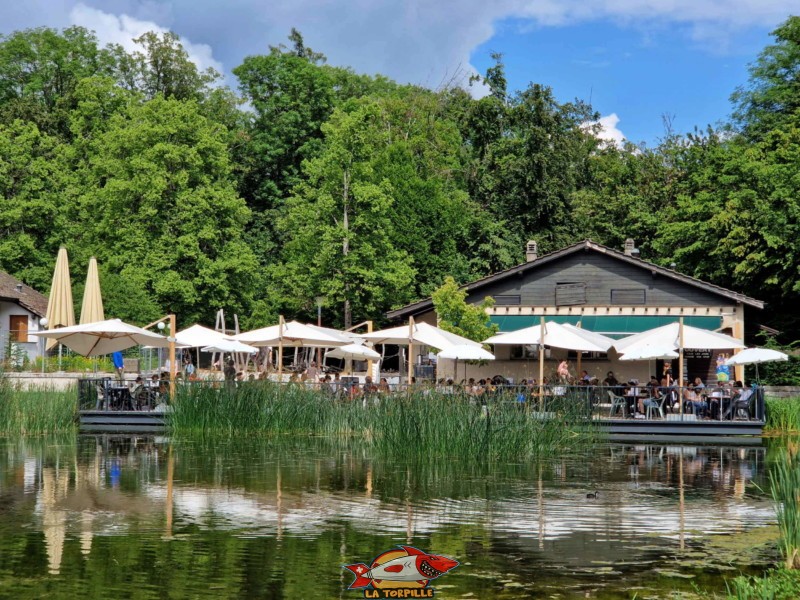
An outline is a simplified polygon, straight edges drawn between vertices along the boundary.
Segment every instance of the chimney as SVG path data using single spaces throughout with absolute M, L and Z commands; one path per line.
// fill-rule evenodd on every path
M 538 257 L 538 246 L 536 241 L 528 241 L 526 245 L 526 261 L 529 262 L 535 261 Z
M 624 250 L 624 254 L 628 256 L 633 256 L 631 257 L 639 258 L 640 253 L 638 248 L 635 247 L 635 241 L 631 238 L 625 239 Z
M 19 283 L 17 283 L 16 286 L 16 290 L 18 293 L 22 293 L 23 289 L 23 284 Z

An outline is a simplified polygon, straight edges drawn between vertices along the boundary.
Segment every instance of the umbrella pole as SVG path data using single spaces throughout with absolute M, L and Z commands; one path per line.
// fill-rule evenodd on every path
M 408 368 L 407 385 L 410 387 L 413 375 L 413 361 L 414 357 L 413 350 L 413 339 L 414 321 L 413 317 L 409 317 L 409 340 L 408 363 Z
M 175 342 L 176 326 L 176 318 L 174 313 L 169 314 L 169 325 L 170 329 L 169 342 L 170 376 L 170 399 L 173 403 L 175 399 L 175 388 L 177 371 L 176 356 L 176 346 Z
M 681 420 L 684 413 L 683 391 L 684 371 L 684 360 L 683 362 L 684 354 L 684 321 L 683 317 L 680 317 L 679 322 L 679 381 L 678 385 L 680 413 L 681 415 Z
M 279 317 L 279 334 L 278 357 L 278 384 L 282 383 L 282 375 L 283 353 L 283 347 L 282 338 L 283 334 L 284 320 L 282 314 Z
M 540 320 L 540 332 L 539 355 L 539 400 L 540 410 L 543 410 L 544 398 L 544 388 L 543 384 L 544 374 L 544 336 L 545 318 L 543 315 Z

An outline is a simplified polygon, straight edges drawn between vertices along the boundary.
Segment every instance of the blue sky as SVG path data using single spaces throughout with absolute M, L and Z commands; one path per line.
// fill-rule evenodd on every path
M 670 115 L 675 131 L 684 132 L 726 119 L 732 109 L 729 97 L 736 87 L 745 83 L 748 77 L 747 66 L 772 39 L 769 33 L 774 27 L 754 27 L 737 32 L 723 48 L 710 41 L 693 41 L 681 27 L 669 26 L 647 31 L 604 21 L 565 26 L 531 28 L 515 19 L 499 24 L 493 38 L 479 46 L 472 54 L 471 63 L 482 73 L 491 63 L 490 52 L 503 52 L 510 90 L 524 89 L 530 82 L 543 83 L 552 87 L 558 99 L 564 101 L 577 98 L 588 101 L 603 115 L 615 113 L 620 119 L 617 126 L 631 142 L 655 143 L 664 132 L 662 115 Z
M 465 82 L 471 74 L 485 72 L 491 50 L 504 53 L 510 89 L 523 89 L 531 81 L 551 86 L 559 100 L 590 99 L 612 137 L 654 144 L 663 133 L 662 114 L 672 114 L 674 130 L 683 132 L 725 119 L 732 109 L 728 100 L 732 91 L 747 80 L 747 66 L 770 40 L 769 33 L 792 13 L 800 13 L 800 0 L 177 0 L 30 0 L 0 2 L 0 33 L 37 26 L 64 27 L 77 24 L 94 30 L 102 43 L 117 43 L 132 50 L 132 38 L 152 29 L 179 33 L 192 59 L 202 67 L 211 66 L 226 74 L 226 84 L 237 86 L 231 71 L 247 55 L 267 52 L 268 46 L 284 42 L 292 26 L 300 29 L 310 47 L 327 55 L 331 64 L 349 66 L 362 73 L 382 73 L 397 80 L 436 88 L 448 82 Z

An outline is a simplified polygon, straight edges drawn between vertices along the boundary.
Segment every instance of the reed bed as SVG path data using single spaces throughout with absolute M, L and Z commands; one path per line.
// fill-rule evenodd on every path
M 200 386 L 183 388 L 177 395 L 169 421 L 172 432 L 181 435 L 211 434 L 216 435 L 306 435 L 360 439 L 372 450 L 381 454 L 397 456 L 404 453 L 416 460 L 431 460 L 447 456 L 489 459 L 518 460 L 581 448 L 596 441 L 598 436 L 580 403 L 565 402 L 559 407 L 550 406 L 545 417 L 511 402 L 496 401 L 483 405 L 468 397 L 438 394 L 433 392 L 370 397 L 347 401 L 335 400 L 320 392 L 295 386 L 280 386 L 266 382 L 254 382 L 234 388 Z
M 773 432 L 784 433 L 800 432 L 800 398 L 779 399 L 771 398 L 766 400 L 766 418 L 765 429 Z
M 778 524 L 781 536 L 780 544 L 785 563 L 785 569 L 800 569 L 800 463 L 796 452 L 789 450 L 780 454 L 769 473 L 770 490 L 772 497 L 776 504 L 776 511 Z
M 45 388 L 27 391 L 13 389 L 4 379 L 0 384 L 0 435 L 23 435 L 65 432 L 74 430 L 76 426 L 77 414 L 76 391 L 72 389 L 64 391 Z

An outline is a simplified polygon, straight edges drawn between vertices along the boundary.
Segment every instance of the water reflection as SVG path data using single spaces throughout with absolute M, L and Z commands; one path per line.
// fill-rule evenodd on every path
M 25 575 L 29 583 L 15 592 L 41 594 L 53 576 L 69 582 L 69 595 L 103 597 L 97 582 L 115 581 L 117 596 L 159 597 L 159 582 L 177 567 L 185 571 L 180 584 L 201 594 L 214 587 L 218 595 L 278 597 L 310 593 L 339 596 L 343 588 L 339 564 L 364 560 L 398 543 L 410 543 L 456 557 L 464 566 L 440 582 L 441 597 L 501 590 L 506 597 L 526 597 L 536 590 L 560 595 L 605 593 L 625 597 L 636 582 L 646 587 L 654 569 L 668 561 L 686 576 L 695 576 L 698 567 L 675 562 L 682 552 L 707 535 L 746 531 L 774 522 L 772 505 L 755 486 L 765 484 L 765 448 L 606 444 L 584 455 L 533 464 L 452 463 L 433 460 L 378 461 L 361 448 L 318 439 L 278 444 L 270 441 L 181 442 L 155 437 L 82 436 L 76 440 L 9 440 L 0 445 L 0 585 L 13 590 L 18 577 Z M 313 583 L 292 575 L 290 567 L 312 567 L 320 574 Z M 721 576 L 712 583 L 725 589 Z

